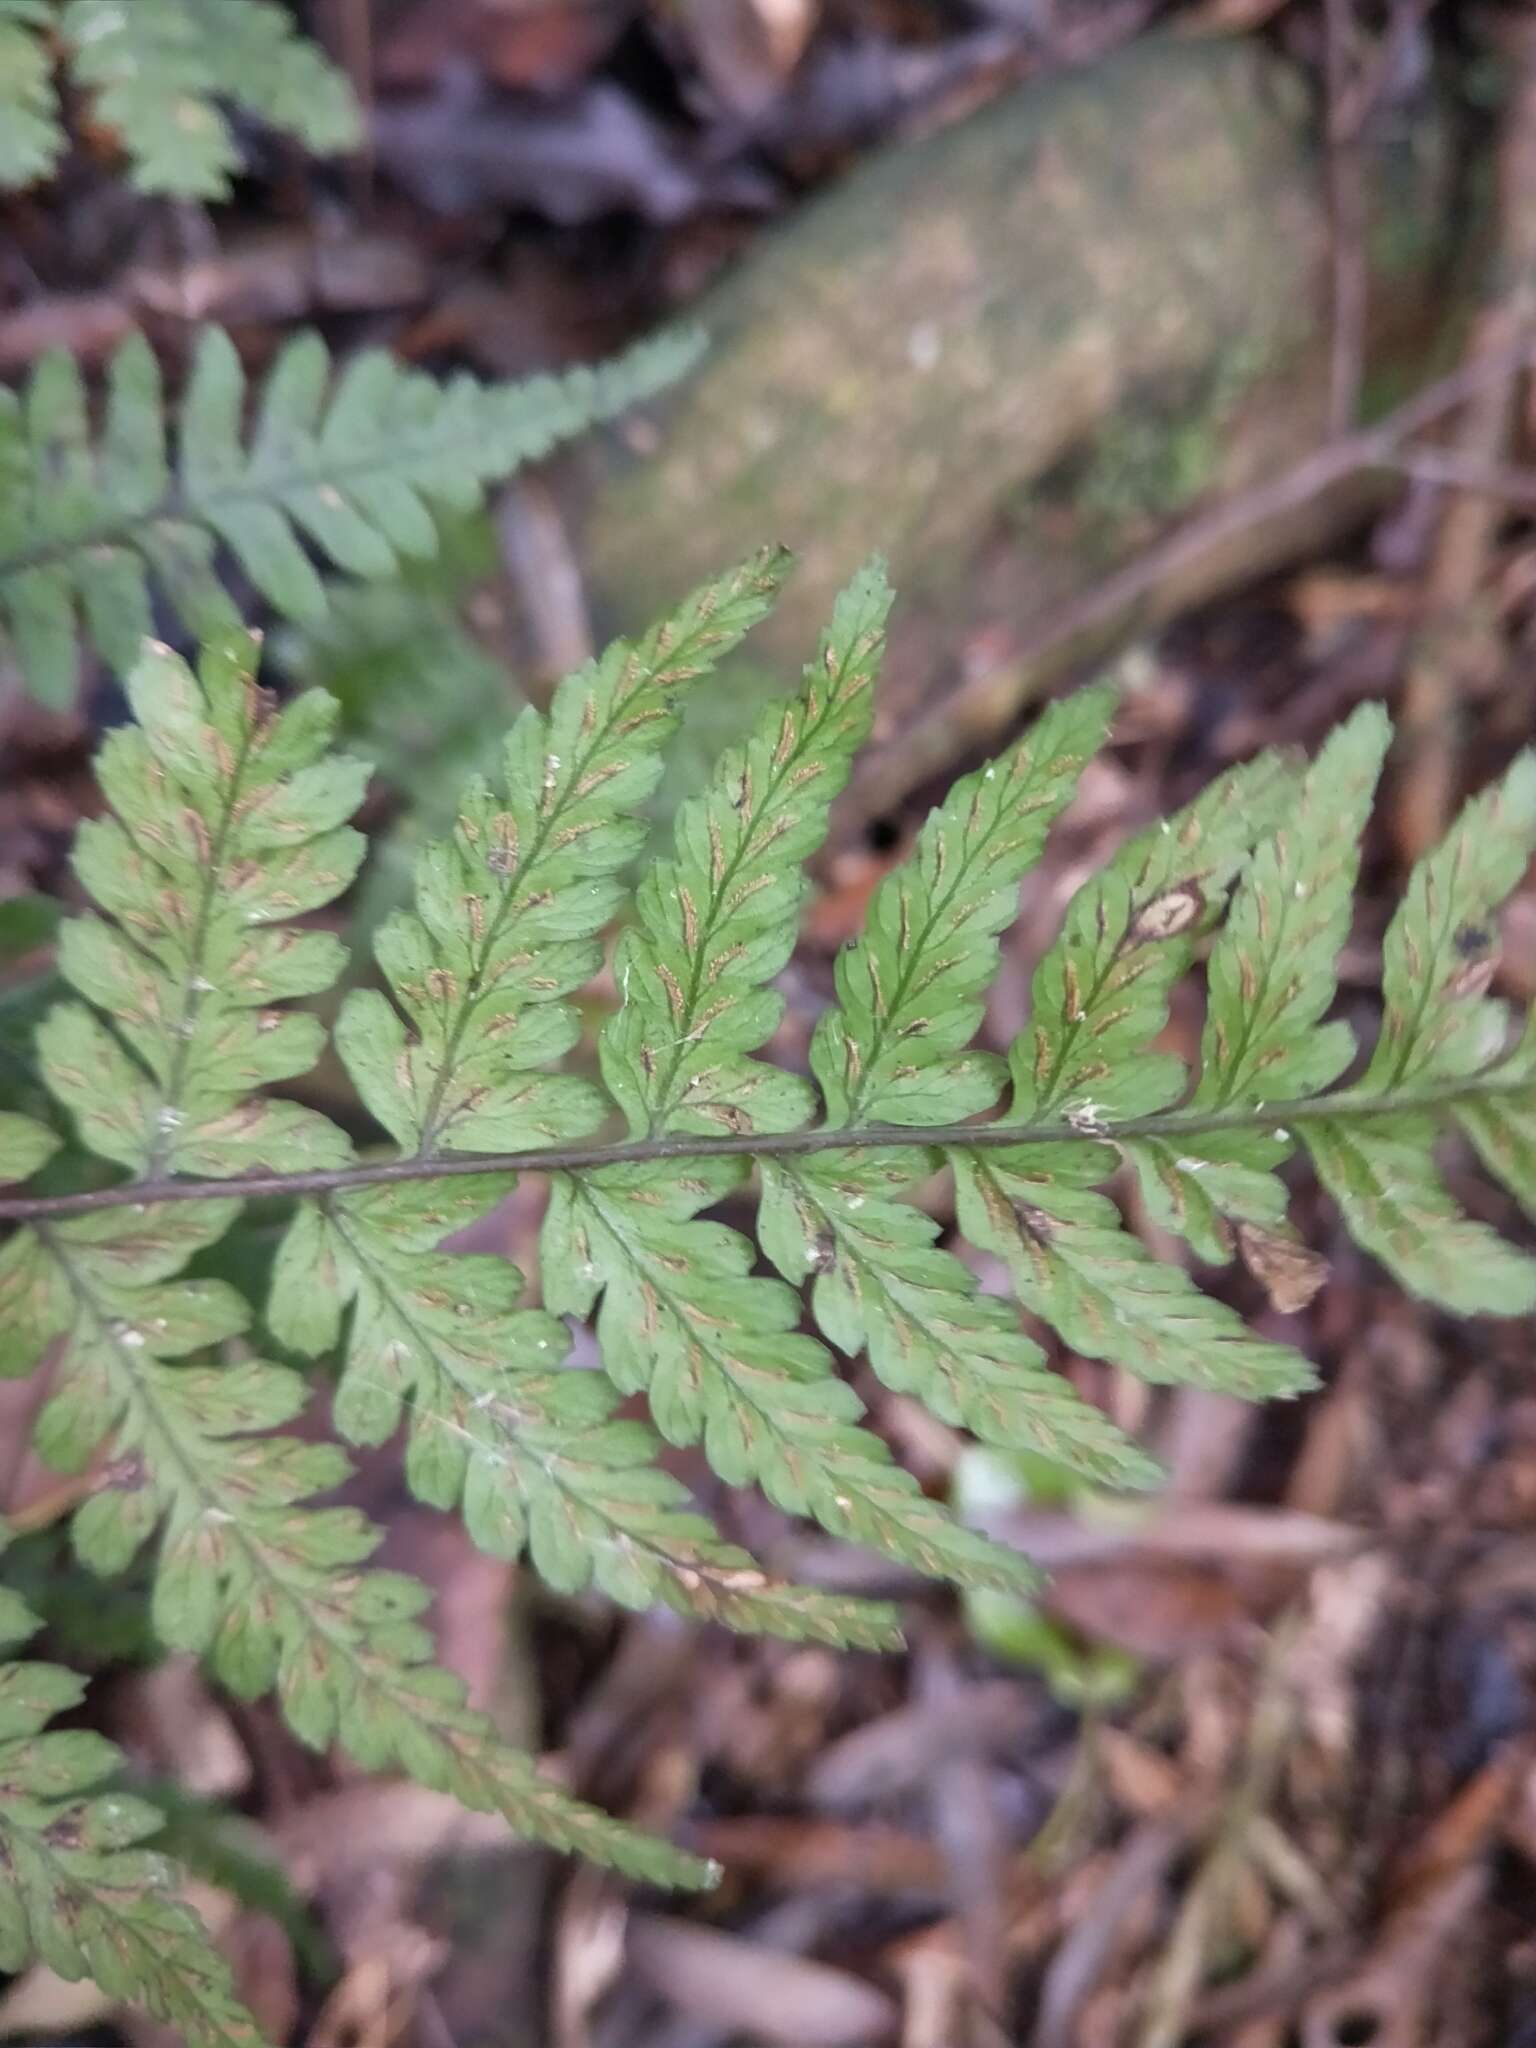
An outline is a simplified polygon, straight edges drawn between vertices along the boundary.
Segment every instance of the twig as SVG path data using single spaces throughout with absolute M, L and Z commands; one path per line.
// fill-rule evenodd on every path
M 1132 1831 L 1118 1851 L 1109 1876 L 1077 1918 L 1054 1955 L 1045 1974 L 1031 2048 L 1069 2048 L 1081 2038 L 1077 2026 L 1084 2006 L 1110 1965 L 1128 1919 L 1148 1891 L 1161 1883 L 1188 1840 L 1190 1816 L 1144 1821 Z
M 1158 540 L 1101 581 L 1045 613 L 1006 662 L 975 672 L 895 741 L 875 750 L 855 776 L 848 801 L 852 815 L 863 821 L 883 814 L 959 756 L 985 744 L 1008 722 L 1048 674 L 1062 666 L 1082 637 L 1134 611 L 1158 590 L 1259 525 L 1301 509 L 1353 477 L 1373 469 L 1393 469 L 1404 445 L 1492 382 L 1512 377 L 1536 359 L 1536 342 L 1524 334 L 1495 351 L 1483 352 L 1429 385 L 1373 425 L 1329 441 L 1287 469 L 1206 510 Z
M 1480 463 L 1456 451 L 1427 448 L 1405 452 L 1389 465 L 1400 474 L 1425 482 L 1455 487 L 1522 508 L 1536 509 L 1536 468 Z
M 1460 703 L 1467 679 L 1466 619 L 1481 587 L 1502 512 L 1500 499 L 1477 488 L 1457 488 L 1446 504 L 1427 577 L 1423 620 L 1404 681 L 1400 718 L 1399 771 L 1393 823 L 1402 858 L 1412 862 L 1440 839 L 1448 822 L 1459 780 Z M 1522 38 L 1521 65 L 1500 154 L 1500 260 L 1502 295 L 1478 320 L 1468 358 L 1498 365 L 1469 399 L 1454 455 L 1475 471 L 1497 468 L 1514 429 L 1523 351 L 1536 341 L 1536 32 L 1527 27 Z
M 201 1200 L 318 1196 L 371 1186 L 477 1175 L 596 1170 L 615 1165 L 730 1157 L 758 1159 L 801 1157 L 829 1151 L 956 1147 L 981 1150 L 1092 1138 L 1109 1141 L 1162 1137 L 1184 1139 L 1230 1130 L 1284 1128 L 1320 1119 L 1396 1117 L 1509 1092 L 1529 1092 L 1531 1082 L 1523 1062 L 1515 1059 L 1468 1077 L 1377 1095 L 1345 1089 L 1304 1100 L 1222 1110 L 1172 1109 L 1107 1125 L 1066 1117 L 1039 1123 L 954 1124 L 924 1127 L 888 1125 L 706 1136 L 668 1135 L 504 1153 L 436 1155 L 309 1172 L 248 1174 L 227 1179 L 141 1180 L 72 1194 L 8 1197 L 0 1201 L 0 1222 L 30 1223 L 117 1208 Z

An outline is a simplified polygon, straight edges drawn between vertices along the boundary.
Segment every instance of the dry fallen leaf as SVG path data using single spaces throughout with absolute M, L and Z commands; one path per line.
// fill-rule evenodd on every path
M 1329 1277 L 1329 1262 L 1292 1236 L 1240 1221 L 1237 1226 L 1238 1247 L 1245 1265 L 1264 1288 L 1274 1309 L 1282 1313 L 1296 1313 L 1308 1306 Z
M 660 1915 L 632 1915 L 627 1948 L 629 1967 L 673 2006 L 727 2035 L 743 2034 L 757 2042 L 784 2048 L 858 2048 L 886 2040 L 899 2017 L 892 1999 L 851 1973 L 727 1933 Z

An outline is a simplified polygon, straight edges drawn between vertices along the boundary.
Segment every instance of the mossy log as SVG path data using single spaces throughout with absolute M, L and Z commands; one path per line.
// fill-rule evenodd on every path
M 902 596 L 884 699 L 887 731 L 943 695 L 978 647 L 1006 648 L 1036 620 L 1193 510 L 1304 455 L 1324 435 L 1328 345 L 1328 218 L 1317 108 L 1300 74 L 1261 42 L 1153 38 L 1084 73 L 1024 87 L 929 139 L 890 147 L 761 241 L 694 310 L 711 337 L 710 355 L 683 388 L 599 451 L 583 519 L 585 553 L 602 626 L 627 627 L 765 539 L 786 542 L 801 555 L 801 571 L 761 646 L 766 659 L 792 675 L 840 583 L 872 549 L 887 553 Z M 1457 251 L 1445 124 L 1420 115 L 1370 159 L 1370 393 L 1401 394 L 1452 347 Z M 1268 521 L 1136 608 L 1138 628 L 1275 565 L 1360 507 L 1349 486 L 1283 521 Z M 1100 652 L 1132 622 L 1105 621 L 1077 655 Z

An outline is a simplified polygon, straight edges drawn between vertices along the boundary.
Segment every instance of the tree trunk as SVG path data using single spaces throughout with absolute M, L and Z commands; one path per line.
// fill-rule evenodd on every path
M 958 126 L 880 154 L 756 246 L 696 307 L 711 353 L 683 388 L 601 448 L 584 522 L 586 557 L 603 627 L 632 628 L 688 587 L 769 539 L 789 543 L 802 559 L 790 593 L 755 649 L 777 681 L 798 670 L 841 582 L 874 549 L 887 554 L 901 597 L 883 700 L 887 731 L 941 697 L 980 650 L 1004 658 L 1037 620 L 1194 510 L 1305 455 L 1324 435 L 1328 391 L 1328 221 L 1317 111 L 1297 71 L 1257 41 L 1151 38 L 1091 70 L 1019 89 Z M 1455 234 L 1447 125 L 1422 113 L 1370 161 L 1368 404 L 1396 398 L 1455 350 L 1458 294 L 1447 287 L 1467 238 Z M 1283 520 L 1271 521 L 1074 644 L 1072 658 L 1101 654 L 1119 637 L 1277 565 L 1362 510 L 1358 482 Z

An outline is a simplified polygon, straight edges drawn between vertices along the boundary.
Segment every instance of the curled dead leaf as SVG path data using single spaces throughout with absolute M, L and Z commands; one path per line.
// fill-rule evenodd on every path
M 1238 1245 L 1244 1264 L 1264 1288 L 1273 1308 L 1282 1313 L 1295 1313 L 1308 1306 L 1329 1277 L 1328 1261 L 1288 1234 L 1268 1230 L 1242 1221 L 1237 1226 Z

